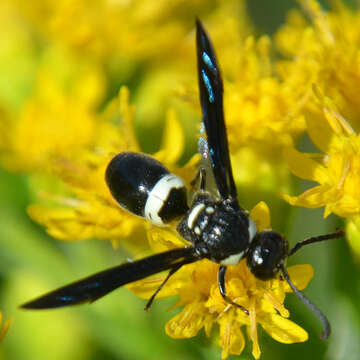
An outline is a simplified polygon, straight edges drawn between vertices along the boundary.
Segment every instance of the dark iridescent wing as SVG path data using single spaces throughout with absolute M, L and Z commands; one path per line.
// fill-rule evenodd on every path
M 98 273 L 50 292 L 32 301 L 25 303 L 20 307 L 28 309 L 42 309 L 55 308 L 85 303 L 90 303 L 102 297 L 121 286 L 147 277 L 162 271 L 175 268 L 199 260 L 196 256 L 193 248 L 182 248 L 172 250 L 158 254 L 139 260 L 130 263 L 126 263 Z
M 207 144 L 204 145 L 209 149 L 199 151 L 204 155 L 204 151 L 208 152 L 217 187 L 220 195 L 224 199 L 231 199 L 237 203 L 237 193 L 232 173 L 232 169 L 229 155 L 227 135 L 224 121 L 223 106 L 223 84 L 219 68 L 211 42 L 200 21 L 196 20 L 196 27 L 197 55 L 200 99 L 202 110 L 203 122 L 207 136 Z

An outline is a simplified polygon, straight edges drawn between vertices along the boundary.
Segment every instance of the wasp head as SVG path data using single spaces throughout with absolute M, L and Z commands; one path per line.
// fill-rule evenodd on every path
M 247 264 L 251 272 L 258 278 L 262 280 L 268 280 L 275 277 L 274 276 L 278 273 L 288 254 L 289 243 L 280 233 L 269 230 L 257 233 L 252 241 L 247 254 Z

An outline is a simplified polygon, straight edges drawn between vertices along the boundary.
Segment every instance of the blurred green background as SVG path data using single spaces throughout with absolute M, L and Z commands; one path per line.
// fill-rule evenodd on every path
M 55 311 L 27 312 L 18 309 L 18 305 L 30 298 L 30 294 L 43 292 L 126 260 L 128 255 L 120 250 L 114 251 L 109 243 L 92 240 L 81 242 L 61 242 L 48 237 L 43 228 L 32 222 L 26 214 L 26 207 L 32 203 L 33 197 L 27 177 L 0 169 L 0 306 L 5 318 L 12 317 L 14 321 L 7 336 L 0 346 L 0 359 L 14 360 L 34 359 L 41 360 L 69 359 L 74 360 L 157 359 L 220 359 L 220 348 L 202 334 L 195 338 L 187 340 L 173 340 L 165 335 L 164 325 L 176 311 L 166 312 L 167 308 L 174 303 L 174 299 L 156 301 L 148 313 L 143 312 L 144 302 L 125 289 L 119 290 L 92 305 Z M 359 265 L 353 258 L 344 239 L 308 247 L 289 260 L 289 264 L 311 263 L 315 270 L 315 276 L 305 292 L 328 316 L 334 331 L 328 341 L 319 340 L 320 326 L 317 320 L 295 296 L 289 295 L 286 300 L 286 306 L 291 312 L 291 319 L 309 331 L 310 339 L 306 343 L 286 345 L 275 342 L 264 332 L 260 330 L 260 343 L 262 351 L 262 359 L 334 359 L 355 360 L 360 359 L 360 308 Z M 285 233 L 292 244 L 306 237 L 333 231 L 336 226 L 343 226 L 336 217 L 322 218 L 322 210 L 292 208 L 284 217 L 283 227 L 277 230 Z M 16 107 L 30 92 L 36 60 L 22 59 L 15 68 L 0 52 L 0 97 Z M 286 11 L 297 5 L 295 1 L 283 0 L 248 0 L 248 8 L 259 33 L 273 33 L 284 20 Z M 252 359 L 249 344 L 243 354 L 237 358 Z M 305 137 L 300 145 L 301 150 L 312 148 Z M 299 192 L 305 189 L 307 184 L 299 183 Z M 17 71 L 21 74 L 17 77 L 9 75 Z M 17 84 L 8 80 L 14 79 L 21 79 Z

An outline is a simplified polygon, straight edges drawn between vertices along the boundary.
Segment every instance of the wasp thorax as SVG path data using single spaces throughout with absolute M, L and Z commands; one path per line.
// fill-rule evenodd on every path
M 281 235 L 273 231 L 264 231 L 256 234 L 256 235 L 251 243 L 247 256 L 247 264 L 251 272 L 258 278 L 262 280 L 268 280 L 274 277 L 278 272 L 288 253 L 288 241 Z
M 233 207 L 231 203 L 219 200 L 206 193 L 200 193 L 195 199 L 191 207 L 184 218 L 179 224 L 177 229 L 181 236 L 192 243 L 197 253 L 201 257 L 205 257 L 217 263 L 224 265 L 235 265 L 243 258 L 247 251 L 250 240 L 250 231 L 249 218 L 247 214 L 243 211 Z

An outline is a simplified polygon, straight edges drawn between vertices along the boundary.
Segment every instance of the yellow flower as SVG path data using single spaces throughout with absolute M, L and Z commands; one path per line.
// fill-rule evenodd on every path
M 4 324 L 0 327 L 0 342 L 3 339 L 7 332 L 11 324 L 11 319 L 7 319 Z M 0 313 L 0 324 L 1 326 L 3 316 L 1 312 Z
M 287 78 L 293 89 L 301 89 L 310 96 L 313 83 L 327 96 L 332 99 L 343 116 L 352 120 L 354 128 L 359 129 L 360 102 L 358 95 L 360 72 L 360 10 L 348 7 L 340 0 L 331 1 L 332 8 L 328 11 L 324 11 L 316 0 L 300 0 L 301 5 L 311 20 L 310 24 L 300 11 L 293 10 L 289 13 L 287 22 L 275 36 L 275 41 L 279 50 L 288 60 L 278 62 L 278 71 L 283 78 Z M 310 111 L 311 116 L 317 117 L 319 122 L 322 115 L 318 110 L 315 102 L 310 99 L 306 105 L 306 110 Z
M 170 2 L 162 0 L 155 3 L 150 3 L 139 0 L 129 1 L 110 1 L 62 0 L 56 1 L 38 0 L 31 6 L 20 0 L 5 0 L 8 7 L 18 14 L 26 29 L 37 29 L 34 33 L 29 33 L 30 41 L 35 43 L 34 47 L 38 49 L 40 37 L 41 52 L 53 47 L 65 49 L 68 57 L 73 57 L 85 63 L 90 61 L 99 71 L 105 69 L 109 84 L 113 87 L 122 84 L 136 84 L 136 97 L 138 120 L 148 123 L 159 123 L 159 119 L 164 118 L 163 110 L 169 100 L 169 94 L 186 82 L 195 83 L 194 48 L 194 20 L 196 16 L 206 21 L 213 30 L 213 36 L 217 43 L 218 52 L 224 54 L 224 62 L 233 62 L 234 45 L 238 44 L 240 38 L 249 34 L 252 28 L 243 2 L 234 0 L 223 2 L 210 2 L 203 0 L 191 2 L 180 0 Z
M 261 353 L 258 341 L 257 329 L 260 324 L 266 332 L 277 341 L 284 343 L 302 342 L 308 340 L 308 333 L 298 325 L 287 319 L 289 312 L 283 305 L 286 293 L 291 291 L 289 285 L 278 277 L 269 281 L 262 281 L 255 278 L 247 268 L 245 259 L 235 266 L 229 266 L 226 278 L 226 285 L 228 296 L 249 311 L 249 317 L 240 309 L 225 302 L 219 291 L 217 280 L 218 265 L 208 260 L 202 260 L 193 264 L 187 265 L 180 269 L 169 281 L 159 294 L 159 298 L 179 295 L 179 299 L 175 307 L 183 307 L 182 311 L 171 319 L 166 325 L 166 333 L 173 338 L 187 338 L 195 336 L 203 328 L 208 337 L 215 324 L 219 327 L 219 344 L 222 348 L 222 359 L 226 358 L 231 354 L 240 354 L 244 348 L 245 344 L 244 329 L 253 344 L 252 353 L 257 360 Z M 167 249 L 181 246 L 179 239 L 168 230 L 154 229 L 150 233 L 150 243 L 156 252 Z M 162 274 L 126 286 L 140 297 L 149 298 L 165 278 Z M 309 265 L 298 265 L 287 268 L 291 278 L 299 289 L 305 288 L 313 275 L 313 268 Z M 260 230 L 270 227 L 270 218 L 269 211 L 265 203 L 259 203 L 250 213 Z
M 291 170 L 297 177 L 317 182 L 319 185 L 309 189 L 299 196 L 284 195 L 285 199 L 292 205 L 302 206 L 310 208 L 325 207 L 324 218 L 332 213 L 348 218 L 360 213 L 360 136 L 356 134 L 344 117 L 339 114 L 331 100 L 325 99 L 323 107 L 324 116 L 321 122 L 311 116 L 307 118 L 308 133 L 313 142 L 325 154 L 303 154 L 292 148 L 287 149 L 285 155 Z
M 269 151 L 276 153 L 277 147 L 285 145 L 305 129 L 305 123 L 299 111 L 302 105 L 302 100 L 297 89 L 291 89 L 286 78 L 282 80 L 278 78 L 275 66 L 271 60 L 272 44 L 270 37 L 264 36 L 257 41 L 252 37 L 248 37 L 241 49 L 237 49 L 233 66 L 236 69 L 233 74 L 234 80 L 230 82 L 225 82 L 225 110 L 230 142 L 236 150 L 246 145 L 260 148 L 257 151 L 265 154 Z M 224 72 L 228 71 L 225 67 Z
M 242 20 L 243 24 L 242 28 L 249 28 L 245 22 L 246 16 L 244 6 L 238 5 L 238 1 L 216 2 L 209 2 L 205 0 L 199 0 L 192 2 L 181 0 L 168 1 L 164 0 L 149 3 L 140 0 L 126 1 L 112 1 L 60 0 L 56 2 L 49 0 L 38 0 L 34 6 L 30 6 L 22 1 L 15 2 L 18 9 L 29 22 L 35 28 L 47 39 L 53 42 L 62 43 L 74 51 L 82 55 L 100 59 L 105 62 L 114 59 L 124 59 L 130 61 L 158 60 L 162 58 L 180 58 L 187 51 L 186 46 L 179 46 L 178 40 L 183 39 L 189 31 L 193 29 L 195 16 L 203 17 L 209 13 L 224 13 L 224 9 L 227 9 L 227 18 L 236 16 Z
M 23 106 L 19 117 L 16 122 L 12 121 L 9 131 L 8 147 L 2 157 L 4 165 L 12 170 L 47 171 L 52 158 L 73 152 L 90 145 L 94 140 L 96 133 L 96 118 L 95 109 L 103 95 L 103 77 L 101 73 L 94 69 L 83 70 L 75 76 L 74 84 L 68 90 L 69 85 L 62 84 L 47 70 L 40 71 L 37 79 L 36 92 Z
M 346 119 L 340 114 L 331 100 L 323 97 L 315 87 L 322 105 L 324 115 L 321 121 L 313 117 L 307 117 L 308 134 L 314 143 L 324 154 L 311 154 L 301 153 L 294 148 L 288 148 L 285 153 L 291 171 L 300 178 L 317 182 L 319 185 L 310 188 L 298 196 L 283 195 L 284 199 L 292 205 L 314 208 L 324 207 L 324 218 L 333 213 L 346 219 L 346 227 L 347 239 L 355 255 L 360 259 L 360 135 L 356 133 Z
M 71 154 L 71 158 L 64 155 L 53 157 L 49 164 L 52 170 L 65 184 L 67 188 L 58 190 L 58 194 L 43 192 L 39 194 L 47 203 L 31 205 L 28 209 L 28 213 L 33 219 L 46 227 L 50 235 L 62 240 L 75 240 L 93 238 L 111 240 L 116 246 L 120 239 L 129 239 L 130 234 L 137 234 L 127 243 L 131 246 L 136 246 L 137 238 L 142 245 L 146 236 L 143 230 L 150 226 L 145 219 L 133 215 L 119 207 L 111 195 L 104 178 L 106 168 L 112 157 L 119 152 L 128 151 L 140 151 L 133 129 L 134 107 L 129 104 L 129 91 L 125 87 L 120 90 L 119 98 L 111 102 L 105 110 L 101 122 L 97 126 L 97 133 L 93 146 Z M 180 169 L 176 165 L 183 151 L 184 141 L 182 130 L 174 112 L 170 110 L 167 115 L 162 145 L 159 151 L 153 155 L 157 159 L 163 163 L 170 171 L 174 171 L 187 181 L 190 181 L 193 174 L 193 167 L 196 157 L 187 165 Z M 120 105 L 120 120 L 118 117 Z

